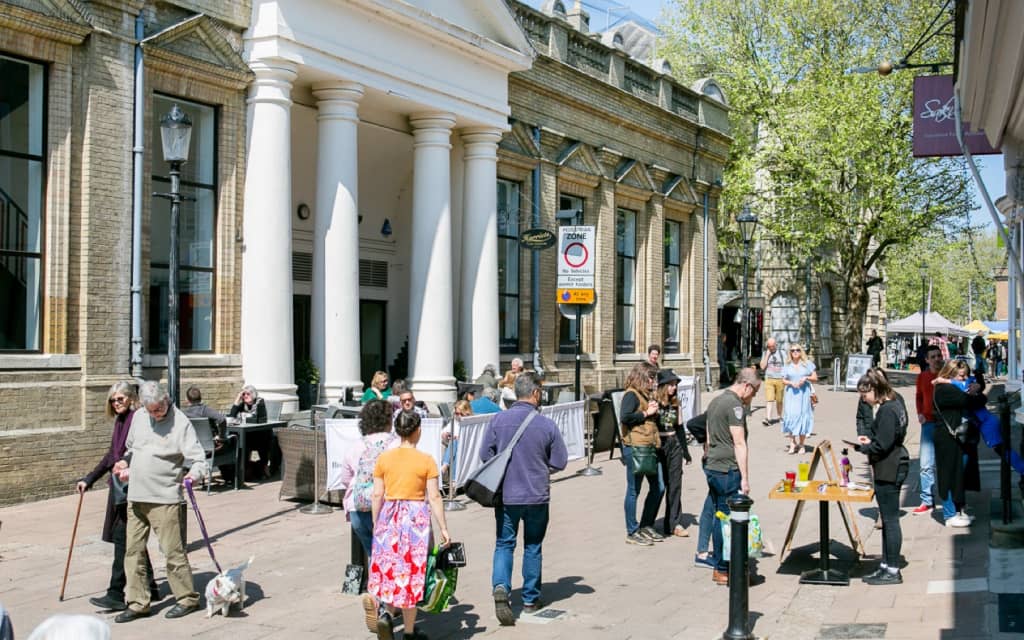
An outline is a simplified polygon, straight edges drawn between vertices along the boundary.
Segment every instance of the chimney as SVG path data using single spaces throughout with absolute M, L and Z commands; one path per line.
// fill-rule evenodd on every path
M 573 9 L 568 12 L 567 19 L 572 26 L 581 33 L 588 34 L 589 26 L 589 14 L 583 10 L 581 0 L 575 0 Z

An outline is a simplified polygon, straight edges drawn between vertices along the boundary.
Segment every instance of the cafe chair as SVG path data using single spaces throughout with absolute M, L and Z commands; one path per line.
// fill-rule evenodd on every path
M 237 445 L 237 437 L 233 434 L 228 435 L 220 449 L 216 449 L 213 433 L 213 421 L 209 418 L 190 418 L 199 440 L 204 450 L 208 469 L 205 482 L 208 496 L 211 491 L 211 478 L 214 467 L 227 464 L 234 465 L 236 461 Z M 239 474 L 239 468 L 234 471 Z

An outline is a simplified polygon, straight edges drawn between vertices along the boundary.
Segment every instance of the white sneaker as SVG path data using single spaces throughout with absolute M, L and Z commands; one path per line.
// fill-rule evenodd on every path
M 975 520 L 975 516 L 970 514 L 965 511 L 961 511 L 958 515 L 968 519 L 972 524 Z
M 962 513 L 958 513 L 945 521 L 945 526 L 958 528 L 969 527 L 971 523 L 970 519 Z

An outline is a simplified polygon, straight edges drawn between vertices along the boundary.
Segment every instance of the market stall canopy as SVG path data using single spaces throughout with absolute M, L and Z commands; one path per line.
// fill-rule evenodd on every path
M 927 313 L 925 317 L 925 333 L 932 334 L 939 332 L 945 335 L 964 336 L 971 335 L 970 331 L 951 322 L 935 311 Z M 886 324 L 886 333 L 907 333 L 911 334 L 920 333 L 922 328 L 921 312 L 915 312 L 909 316 Z
M 964 330 L 975 334 L 979 331 L 986 333 L 992 332 L 992 328 L 985 323 L 980 320 L 975 319 L 971 322 L 963 327 Z

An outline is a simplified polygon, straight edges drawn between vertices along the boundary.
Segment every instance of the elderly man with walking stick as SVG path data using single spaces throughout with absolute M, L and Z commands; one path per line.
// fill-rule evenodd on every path
M 150 530 L 154 530 L 167 561 L 167 578 L 177 603 L 165 614 L 166 618 L 180 618 L 199 609 L 199 596 L 195 589 L 192 573 L 184 547 L 186 509 L 182 490 L 186 476 L 199 483 L 206 475 L 205 454 L 191 423 L 184 413 L 172 405 L 166 388 L 150 380 L 140 387 L 141 407 L 134 418 L 127 438 L 125 457 L 115 464 L 114 470 L 122 480 L 129 480 L 126 567 L 128 608 L 115 618 L 115 622 L 122 623 L 150 615 L 150 595 L 146 580 L 144 554 Z

